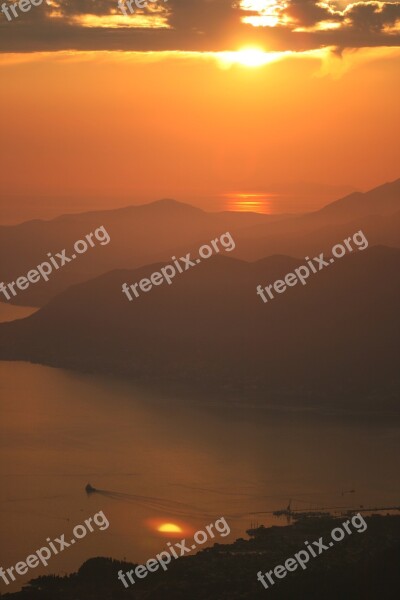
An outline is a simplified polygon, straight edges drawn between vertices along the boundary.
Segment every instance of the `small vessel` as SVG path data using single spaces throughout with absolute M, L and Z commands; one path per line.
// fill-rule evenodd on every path
M 89 495 L 96 492 L 97 490 L 89 483 L 88 483 L 85 488 L 86 493 Z

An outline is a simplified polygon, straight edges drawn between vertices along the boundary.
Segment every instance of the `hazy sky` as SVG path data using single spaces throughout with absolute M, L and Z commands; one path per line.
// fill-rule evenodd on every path
M 4 207 L 3 222 L 76 210 L 140 202 L 168 196 L 191 201 L 208 208 L 220 208 L 236 194 L 269 201 L 273 211 L 308 210 L 355 188 L 366 189 L 398 177 L 398 116 L 400 44 L 398 32 L 400 3 L 365 2 L 355 4 L 290 0 L 284 3 L 273 0 L 172 0 L 155 2 L 133 16 L 123 17 L 114 1 L 69 0 L 36 7 L 10 22 L 0 15 L 0 116 L 2 133 L 0 191 Z

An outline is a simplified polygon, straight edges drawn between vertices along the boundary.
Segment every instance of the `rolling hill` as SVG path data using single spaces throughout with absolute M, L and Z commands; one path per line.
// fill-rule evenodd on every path
M 394 406 L 398 381 L 397 359 L 399 287 L 396 283 L 400 265 L 400 249 L 373 247 L 346 256 L 310 278 L 306 286 L 297 285 L 265 305 L 256 294 L 257 284 L 266 285 L 284 277 L 303 261 L 283 256 L 274 256 L 252 263 L 222 256 L 213 257 L 176 278 L 171 286 L 164 284 L 130 303 L 121 291 L 122 283 L 134 283 L 160 269 L 159 263 L 133 270 L 116 270 L 66 290 L 33 315 L 25 319 L 0 325 L 0 358 L 4 360 L 25 360 L 86 371 L 127 376 L 131 379 L 153 385 L 159 382 L 185 387 L 190 386 L 255 396 L 267 404 L 302 403 L 306 405 L 332 404 L 345 407 L 375 407 Z

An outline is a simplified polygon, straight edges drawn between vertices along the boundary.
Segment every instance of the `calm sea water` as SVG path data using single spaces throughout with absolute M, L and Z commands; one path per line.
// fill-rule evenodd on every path
M 251 522 L 286 524 L 269 514 L 251 516 L 252 512 L 270 511 L 285 507 L 290 499 L 294 508 L 370 505 L 398 505 L 400 497 L 399 468 L 400 430 L 396 423 L 311 415 L 302 413 L 274 414 L 237 407 L 232 409 L 207 396 L 203 402 L 151 394 L 125 382 L 23 363 L 0 362 L 0 443 L 1 447 L 0 474 L 2 483 L 0 493 L 0 566 L 6 568 L 15 564 L 62 533 L 71 539 L 73 527 L 99 511 L 103 510 L 110 523 L 108 530 L 94 532 L 50 560 L 48 567 L 38 568 L 18 580 L 13 589 L 31 577 L 41 574 L 70 572 L 91 556 L 107 556 L 141 562 L 162 551 L 172 536 L 156 532 L 156 524 L 163 522 L 178 523 L 187 537 L 223 515 L 231 526 L 231 535 L 220 542 L 243 537 Z M 84 488 L 89 481 L 93 487 L 122 495 L 86 494 Z M 0 593 L 12 589 L 0 581 Z

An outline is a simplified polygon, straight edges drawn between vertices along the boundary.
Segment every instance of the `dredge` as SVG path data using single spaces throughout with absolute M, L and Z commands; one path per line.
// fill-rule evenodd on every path
M 287 508 L 274 511 L 270 511 L 276 517 L 285 516 L 289 519 L 298 520 L 302 518 L 315 517 L 329 517 L 333 515 L 329 511 L 339 512 L 341 516 L 350 516 L 356 513 L 365 512 L 400 511 L 400 506 L 382 507 L 374 506 L 376 507 L 365 507 L 361 505 L 358 507 L 340 506 L 328 507 L 323 507 L 313 508 L 306 511 L 291 508 L 291 499 L 287 507 Z

